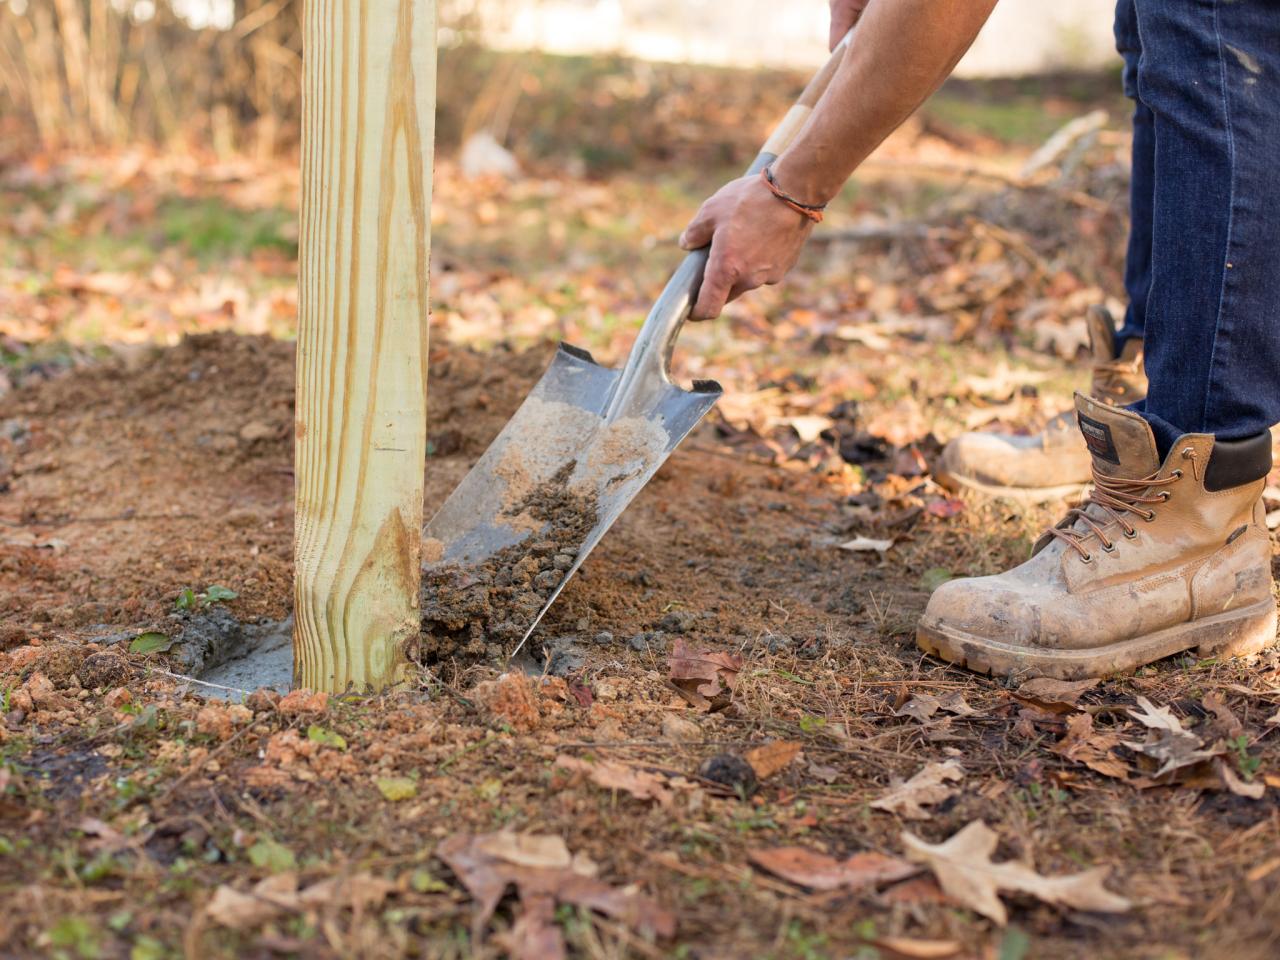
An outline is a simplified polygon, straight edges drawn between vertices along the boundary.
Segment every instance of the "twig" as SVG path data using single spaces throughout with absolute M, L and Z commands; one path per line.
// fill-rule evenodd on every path
M 254 691 L 226 686 L 197 679 L 193 677 L 166 670 L 158 667 L 143 665 L 131 665 L 135 671 L 141 672 L 147 675 L 154 673 L 173 679 L 209 688 L 248 695 Z

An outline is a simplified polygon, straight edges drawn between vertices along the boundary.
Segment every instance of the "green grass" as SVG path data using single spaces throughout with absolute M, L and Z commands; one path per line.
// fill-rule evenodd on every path
M 201 198 L 194 200 L 175 199 L 164 202 L 158 210 L 156 228 L 166 245 L 180 247 L 200 261 L 247 255 L 259 250 L 274 250 L 291 257 L 297 255 L 296 215 L 282 208 L 272 207 L 246 210 L 235 207 L 213 198 Z

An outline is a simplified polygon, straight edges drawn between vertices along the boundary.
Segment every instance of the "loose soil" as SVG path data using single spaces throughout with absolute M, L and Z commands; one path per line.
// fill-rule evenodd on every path
M 1273 955 L 1280 905 L 1275 788 L 1254 802 L 1217 789 L 1146 788 L 1099 776 L 1049 751 L 1064 729 L 1059 717 L 1024 718 L 1002 684 L 935 664 L 914 651 L 909 632 L 928 592 L 920 573 L 944 564 L 970 569 L 1012 558 L 1033 519 L 976 503 L 961 517 L 922 516 L 887 557 L 834 550 L 838 499 L 816 473 L 752 461 L 720 444 L 716 425 L 704 425 L 662 468 L 564 591 L 535 637 L 540 646 L 576 642 L 586 662 L 565 681 L 498 679 L 482 603 L 445 615 L 442 592 L 425 613 L 457 646 L 423 645 L 423 660 L 437 660 L 417 690 L 365 701 L 251 699 L 240 715 L 206 702 L 192 686 L 155 671 L 175 661 L 129 653 L 124 641 L 143 631 L 275 622 L 289 613 L 293 346 L 267 339 L 214 334 L 139 358 L 111 360 L 18 391 L 0 402 L 6 491 L 0 501 L 0 673 L 13 698 L 0 738 L 9 792 L 0 797 L 0 887 L 11 907 L 0 920 L 6 955 L 33 956 L 84 931 L 93 956 L 123 956 L 144 937 L 209 956 L 490 956 L 468 940 L 471 904 L 431 852 L 442 837 L 505 827 L 560 834 L 615 884 L 637 883 L 679 916 L 677 940 L 651 947 L 614 922 L 564 916 L 571 950 L 589 956 L 822 957 L 849 956 L 888 935 L 955 940 L 970 957 L 1260 957 Z M 1107 863 L 1138 909 L 1115 917 L 1071 915 L 1028 900 L 1013 901 L 1014 937 L 946 904 L 932 881 L 913 880 L 886 890 L 811 895 L 750 869 L 746 850 L 793 843 L 834 853 L 900 852 L 900 826 L 936 843 L 978 818 L 1002 835 L 1002 850 L 1056 874 Z M 428 512 L 461 480 L 543 370 L 547 352 L 477 354 L 450 346 L 432 352 L 433 453 L 427 465 Z M 1200 701 L 1210 691 L 1243 721 L 1259 775 L 1280 765 L 1265 718 L 1274 712 L 1275 657 L 1250 666 L 1180 662 L 1102 684 L 1087 699 L 1100 725 L 1145 695 L 1191 718 L 1211 717 Z M 203 907 L 219 883 L 243 890 L 272 871 L 278 848 L 309 879 L 369 870 L 397 884 L 394 910 L 334 914 L 325 930 L 292 920 L 233 932 L 211 926 Z M 670 808 L 555 773 L 556 756 L 614 757 L 646 769 L 695 773 L 737 766 L 749 747 L 780 738 L 803 744 L 804 758 L 762 781 L 751 798 L 709 789 Z M 745 658 L 727 708 L 698 713 L 664 676 L 673 639 Z M 959 758 L 969 776 L 928 822 L 901 824 L 866 804 L 927 762 Z M 974 713 L 924 724 L 896 710 L 916 693 L 961 693 Z M 567 558 L 549 535 L 518 582 L 470 586 L 472 593 L 521 589 Z M 175 597 L 216 583 L 237 590 L 238 598 L 175 612 Z M 559 518 L 567 513 L 535 492 L 516 507 Z M 379 783 L 410 782 L 412 799 L 392 804 Z

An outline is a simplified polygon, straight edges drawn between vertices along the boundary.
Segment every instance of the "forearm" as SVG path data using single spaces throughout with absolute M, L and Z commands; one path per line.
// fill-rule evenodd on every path
M 836 194 L 857 166 L 946 79 L 992 11 L 996 0 L 872 0 L 865 9 L 842 65 L 802 131 L 772 167 L 778 182 L 792 195 L 807 202 L 824 203 Z

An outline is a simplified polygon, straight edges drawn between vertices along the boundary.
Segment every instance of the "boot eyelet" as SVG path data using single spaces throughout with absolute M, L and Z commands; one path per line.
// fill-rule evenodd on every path
M 1110 543 L 1112 544 L 1102 546 L 1103 553 L 1114 553 L 1116 549 L 1116 543 Z
M 1093 558 L 1091 554 L 1086 554 L 1081 557 L 1081 564 L 1090 564 L 1093 562 Z
M 1142 515 L 1142 519 L 1146 522 L 1153 522 L 1156 516 L 1154 510 L 1144 515 Z
M 1173 471 L 1172 476 L 1176 479 L 1181 479 L 1184 475 L 1182 469 L 1178 468 Z
M 1162 491 L 1161 496 L 1162 502 L 1168 502 L 1171 498 L 1172 495 L 1170 491 Z
M 1138 531 L 1135 529 L 1131 531 L 1125 531 L 1123 535 L 1127 539 L 1132 541 L 1138 539 Z

